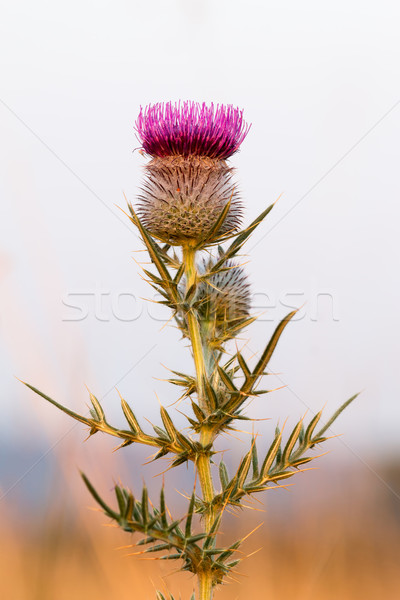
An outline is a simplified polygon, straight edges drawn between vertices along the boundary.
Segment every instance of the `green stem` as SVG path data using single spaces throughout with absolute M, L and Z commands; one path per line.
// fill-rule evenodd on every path
M 208 412 L 208 408 L 204 390 L 204 385 L 203 380 L 206 374 L 206 372 L 203 349 L 198 320 L 194 311 L 191 307 L 186 314 L 196 371 L 197 381 L 197 389 L 199 404 L 203 411 Z M 197 272 L 195 264 L 195 257 L 196 251 L 191 245 L 183 246 L 183 261 L 185 266 L 186 284 L 186 292 L 196 283 L 197 276 Z
M 215 518 L 214 511 L 210 508 L 215 495 L 211 471 L 210 456 L 208 453 L 203 453 L 198 455 L 196 462 L 200 484 L 202 490 L 203 500 L 209 505 L 210 509 L 205 514 L 205 529 L 208 534 Z M 200 437 L 200 442 L 203 447 L 207 446 L 212 440 L 212 432 L 207 428 L 203 428 Z
M 213 595 L 212 586 L 212 579 L 211 575 L 207 572 L 202 572 L 198 574 L 199 586 L 199 600 L 212 600 Z
M 203 380 L 207 375 L 207 371 L 205 359 L 208 350 L 202 339 L 198 318 L 194 310 L 190 308 L 186 315 L 196 371 L 198 400 L 201 408 L 207 414 L 209 410 L 204 388 Z M 210 508 L 215 495 L 211 471 L 210 455 L 207 451 L 197 454 L 196 465 L 204 502 L 210 507 L 204 515 L 205 531 L 209 533 L 215 517 L 214 511 Z M 197 272 L 195 261 L 196 250 L 192 246 L 188 245 L 183 247 L 183 262 L 185 266 L 186 284 L 186 291 L 196 284 Z M 199 589 L 199 600 L 212 600 L 213 577 L 211 571 L 202 571 L 198 573 Z M 203 447 L 207 447 L 213 440 L 213 433 L 209 428 L 203 427 L 200 434 L 200 442 Z

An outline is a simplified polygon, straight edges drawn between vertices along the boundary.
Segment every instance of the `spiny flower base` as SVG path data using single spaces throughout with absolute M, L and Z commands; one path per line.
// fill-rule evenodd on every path
M 237 230 L 241 220 L 242 206 L 232 178 L 233 170 L 223 161 L 205 157 L 191 156 L 186 158 L 182 156 L 170 156 L 162 158 L 154 158 L 145 167 L 146 177 L 139 200 L 138 213 L 149 232 L 164 242 L 175 245 L 184 244 L 189 240 L 201 241 L 209 232 L 226 205 L 230 202 L 230 208 L 225 220 L 215 235 L 216 240 L 222 235 Z

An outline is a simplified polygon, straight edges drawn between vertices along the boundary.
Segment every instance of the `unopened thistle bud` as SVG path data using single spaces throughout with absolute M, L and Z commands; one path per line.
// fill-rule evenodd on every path
M 237 326 L 249 317 L 250 305 L 250 287 L 243 268 L 231 261 L 227 261 L 224 266 L 224 270 L 217 272 L 199 284 L 196 300 L 196 305 L 202 327 L 213 328 L 214 337 L 234 337 Z M 199 272 L 208 272 L 214 263 L 211 260 L 200 266 Z
M 237 229 L 241 219 L 241 204 L 238 192 L 232 178 L 233 170 L 225 161 L 236 152 L 250 129 L 243 119 L 242 111 L 230 106 L 208 106 L 192 102 L 174 103 L 150 105 L 140 113 L 135 127 L 145 153 L 153 158 L 145 168 L 146 176 L 139 199 L 138 211 L 145 226 L 154 236 L 167 243 L 182 245 L 199 242 L 205 238 L 229 201 L 231 205 L 226 218 L 215 235 L 214 239 Z

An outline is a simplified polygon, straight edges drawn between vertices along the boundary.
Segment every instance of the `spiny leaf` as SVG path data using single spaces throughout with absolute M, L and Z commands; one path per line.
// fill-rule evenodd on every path
M 173 280 L 174 284 L 177 286 L 184 274 L 185 270 L 185 265 L 182 263 L 179 267 L 175 276 Z
M 251 389 L 253 384 L 263 373 L 276 347 L 280 337 L 283 331 L 289 322 L 292 317 L 296 314 L 297 310 L 294 310 L 287 315 L 279 324 L 275 330 L 262 355 L 255 367 L 248 382 L 245 382 L 241 390 L 248 393 Z
M 236 475 L 236 482 L 239 489 L 243 489 L 244 484 L 248 474 L 252 461 L 252 451 L 250 450 L 244 457 L 241 462 Z
M 155 540 L 155 538 L 151 536 L 150 536 L 143 538 L 136 543 L 136 546 L 141 546 L 149 544 L 154 542 Z
M 177 436 L 177 431 L 166 409 L 162 406 L 160 408 L 160 412 L 162 420 L 166 430 L 168 433 L 172 441 L 175 441 Z
M 224 369 L 226 370 L 230 367 L 231 367 L 234 362 L 236 358 L 236 355 L 233 355 L 224 365 Z M 234 368 L 235 370 L 238 368 Z
M 203 384 L 206 395 L 210 409 L 212 411 L 216 409 L 218 404 L 218 400 L 215 391 L 211 385 L 207 377 L 203 375 Z
M 269 478 L 271 482 L 272 481 L 276 481 L 292 477 L 295 473 L 295 471 L 279 471 L 279 472 L 271 474 Z
M 205 420 L 205 415 L 201 408 L 194 402 L 192 400 L 192 409 L 196 417 L 200 423 Z
M 241 544 L 241 539 L 233 544 L 220 555 L 218 559 L 219 561 L 223 562 L 229 558 L 240 546 Z
M 191 536 L 191 528 L 195 505 L 195 494 L 193 491 L 190 502 L 186 521 L 185 528 L 185 538 L 190 538 Z
M 186 292 L 184 299 L 184 304 L 188 306 L 192 306 L 192 303 L 196 295 L 198 286 L 196 281 L 189 288 Z
M 153 429 L 155 432 L 162 440 L 170 442 L 170 439 L 168 435 L 164 430 L 159 427 L 155 425 L 152 425 Z
M 227 567 L 230 569 L 232 569 L 240 563 L 240 559 L 239 559 L 237 560 L 236 560 L 226 564 L 226 568 Z
M 295 468 L 296 468 L 309 462 L 313 460 L 316 457 L 305 457 L 297 460 L 291 461 L 291 466 Z
M 119 519 L 119 514 L 112 510 L 103 500 L 99 495 L 84 473 L 81 472 L 81 475 L 84 482 L 89 491 L 95 500 L 103 509 L 108 516 L 118 521 Z
M 322 410 L 316 414 L 310 422 L 305 432 L 305 444 L 309 445 L 311 441 L 313 433 L 317 424 L 320 419 L 322 414 Z
M 182 453 L 178 455 L 177 454 L 177 458 L 175 458 L 171 464 L 171 467 L 175 467 L 180 465 L 183 464 L 189 460 L 187 453 Z
M 235 392 L 238 391 L 236 386 L 235 385 L 232 380 L 223 368 L 218 365 L 217 367 L 218 373 L 219 374 L 221 379 L 229 391 Z
M 253 436 L 251 452 L 252 450 L 252 463 L 253 475 L 253 479 L 257 479 L 259 476 L 258 457 L 255 438 Z
M 157 453 L 154 457 L 152 462 L 156 461 L 156 460 L 161 458 L 168 454 L 169 450 L 168 448 L 162 447 Z
M 350 404 L 358 397 L 360 393 L 357 393 L 350 398 L 344 403 L 339 407 L 339 408 L 329 420 L 316 435 L 316 439 L 322 437 L 324 433 L 325 433 L 338 417 L 345 408 Z
M 245 318 L 237 319 L 233 319 L 227 322 L 226 336 L 225 334 L 226 339 L 230 339 L 235 334 L 241 330 L 247 327 L 257 320 L 258 316 L 252 316 Z
M 217 554 L 221 555 L 225 550 L 224 548 L 210 548 L 212 549 L 203 550 L 204 554 L 208 555 L 209 556 L 217 555 Z M 218 559 L 219 561 L 219 558 Z
M 261 472 L 263 478 L 267 478 L 270 469 L 274 461 L 277 456 L 280 446 L 282 437 L 282 433 L 278 430 L 276 434 L 275 438 L 271 445 L 262 465 Z
M 302 426 L 300 430 L 299 437 L 299 443 L 301 446 L 304 442 L 305 438 L 305 432 L 304 423 L 302 423 Z
M 179 529 L 179 525 L 180 521 L 179 520 L 175 520 L 168 526 L 168 530 L 166 531 L 170 532 L 174 530 Z
M 317 437 L 313 439 L 313 444 L 319 444 L 324 442 L 328 440 L 330 438 L 326 437 Z
M 68 415 L 77 420 L 89 426 L 93 426 L 93 421 L 80 415 L 69 409 L 60 404 L 45 394 L 31 385 L 25 382 L 21 382 L 34 392 L 49 402 Z
M 143 524 L 146 526 L 149 522 L 149 513 L 148 498 L 148 494 L 147 487 L 143 485 L 142 496 L 142 500 L 141 505 Z
M 160 512 L 161 524 L 164 529 L 168 529 L 168 524 L 165 499 L 164 484 L 161 489 L 160 496 Z
M 96 415 L 99 421 L 105 421 L 105 414 L 101 406 L 101 405 L 95 396 L 90 392 L 89 391 L 90 399 L 91 401 Z
M 150 271 L 146 270 L 148 269 L 143 269 L 143 271 L 156 285 L 157 286 L 163 286 L 165 285 L 163 279 L 162 279 Z
M 121 489 L 117 484 L 115 487 L 115 492 L 120 512 L 121 516 L 125 513 L 125 509 L 126 505 L 125 499 L 123 493 Z
M 228 473 L 227 468 L 223 460 L 221 460 L 219 464 L 219 475 L 222 488 L 222 490 L 224 490 L 228 487 L 229 483 L 229 477 Z
M 137 435 L 141 433 L 141 429 L 137 420 L 132 410 L 127 402 L 121 397 L 121 406 L 124 413 L 124 415 L 129 425 L 133 432 Z
M 148 547 L 145 551 L 146 553 L 150 553 L 157 552 L 169 549 L 171 548 L 171 544 L 167 543 L 162 543 L 164 544 L 158 544 L 149 548 Z
M 194 453 L 196 450 L 196 446 L 195 442 L 178 431 L 177 430 L 176 437 L 177 435 L 177 440 L 181 447 L 185 450 L 190 453 Z
M 132 517 L 134 505 L 134 499 L 132 494 L 130 493 L 127 498 L 125 511 L 123 516 L 125 520 L 130 521 L 132 520 Z
M 186 387 L 188 386 L 188 382 L 186 380 L 180 379 L 171 379 L 173 378 L 167 380 L 167 381 L 172 384 L 175 385 L 182 387 Z
M 268 214 L 272 209 L 274 205 L 272 204 L 265 210 L 245 229 L 240 232 L 235 238 L 235 239 L 226 251 L 222 255 L 212 268 L 210 272 L 218 272 L 227 260 L 231 258 L 237 254 L 243 246 L 245 242 L 255 229 L 262 221 Z
M 242 354 L 238 351 L 236 355 L 239 365 L 246 379 L 250 376 L 251 372 Z
M 299 437 L 303 424 L 303 418 L 297 424 L 293 430 L 290 436 L 283 451 L 282 460 L 282 464 L 286 464 L 289 461 L 291 453 Z
M 166 287 L 171 293 L 172 298 L 176 302 L 180 301 L 176 287 L 173 283 L 169 272 L 165 264 L 161 250 L 158 245 L 148 233 L 135 212 L 132 205 L 128 204 L 129 211 L 131 212 L 131 220 L 139 230 L 143 241 L 146 247 L 152 261 L 155 265 Z

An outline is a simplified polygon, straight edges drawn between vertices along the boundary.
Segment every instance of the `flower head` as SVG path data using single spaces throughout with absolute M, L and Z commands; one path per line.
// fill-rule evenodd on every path
M 186 158 L 181 156 L 171 156 L 163 158 L 153 158 L 145 168 L 146 176 L 139 198 L 138 212 L 149 232 L 166 243 L 177 245 L 184 244 L 192 240 L 198 242 L 209 232 L 219 217 L 226 204 L 230 202 L 230 209 L 218 232 L 215 232 L 215 239 L 236 230 L 241 221 L 242 207 L 237 188 L 232 181 L 232 170 L 225 162 L 205 157 L 190 156 Z
M 172 155 L 188 156 L 192 155 L 205 156 L 216 159 L 224 160 L 236 153 L 251 127 L 243 119 L 243 111 L 230 105 L 210 105 L 202 104 L 192 101 L 174 103 L 170 102 L 148 105 L 145 109 L 141 109 L 135 127 L 145 152 L 153 157 L 164 157 Z
M 250 306 L 250 286 L 246 275 L 244 269 L 233 261 L 227 261 L 224 265 L 224 269 L 215 273 L 205 280 L 200 283 L 196 299 L 199 313 L 201 320 L 213 320 L 216 331 L 220 336 L 223 331 L 224 335 L 235 324 L 249 316 Z M 215 259 L 211 258 L 202 262 L 198 266 L 200 274 L 209 272 L 215 263 Z
M 251 303 L 250 286 L 248 278 L 243 268 L 233 260 L 227 260 L 220 269 L 215 272 L 211 271 L 215 266 L 217 258 L 211 256 L 207 257 L 203 256 L 197 263 L 197 269 L 200 276 L 194 303 L 202 333 L 211 340 L 214 348 L 218 347 L 221 341 L 225 341 L 234 337 L 246 323 L 250 315 Z M 179 285 L 180 292 L 184 295 L 186 287 L 186 276 L 183 276 Z

